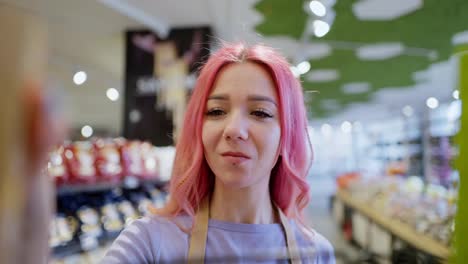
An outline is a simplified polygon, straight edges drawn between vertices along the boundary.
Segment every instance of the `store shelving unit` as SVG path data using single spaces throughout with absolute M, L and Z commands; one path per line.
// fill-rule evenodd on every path
M 99 214 L 102 207 L 96 207 L 97 203 L 107 204 L 100 200 L 105 199 L 108 194 L 114 192 L 130 195 L 134 194 L 139 195 L 143 194 L 148 196 L 148 191 L 152 189 L 156 189 L 164 193 L 169 182 L 156 179 L 143 179 L 135 177 L 126 177 L 118 182 L 104 182 L 91 184 L 65 185 L 59 186 L 56 191 L 57 195 L 57 199 L 58 213 L 67 218 L 72 216 L 76 219 L 77 223 L 82 224 L 78 217 L 78 213 L 74 211 L 60 211 L 60 204 L 67 203 L 77 203 L 85 197 L 91 201 L 89 205 L 85 203 L 84 207 L 94 208 Z M 73 239 L 67 242 L 51 248 L 52 256 L 55 259 L 64 259 L 68 257 L 76 256 L 80 254 L 89 253 L 99 248 L 107 246 L 118 236 L 119 232 L 117 231 L 112 232 L 104 229 L 104 223 L 99 223 L 102 230 L 102 234 L 96 237 L 88 236 L 84 240 L 82 231 L 76 231 L 73 235 Z M 137 208 L 137 204 L 133 204 L 133 208 Z M 93 240 L 91 244 L 85 245 Z M 99 218 L 104 217 L 100 215 Z M 122 221 L 126 220 L 121 218 Z
M 338 190 L 336 194 L 336 198 L 347 207 L 351 208 L 352 210 L 368 219 L 371 223 L 375 223 L 390 234 L 391 234 L 392 240 L 398 239 L 407 243 L 412 247 L 424 253 L 443 261 L 447 261 L 451 253 L 450 249 L 446 246 L 430 237 L 415 231 L 414 228 L 403 222 L 393 219 L 391 219 L 380 212 L 374 209 L 367 204 L 355 198 L 346 191 L 342 190 Z

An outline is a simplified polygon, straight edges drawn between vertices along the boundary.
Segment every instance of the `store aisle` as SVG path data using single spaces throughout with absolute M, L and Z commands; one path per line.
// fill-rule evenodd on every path
M 331 177 L 315 175 L 309 178 L 311 189 L 312 199 L 308 207 L 305 212 L 306 223 L 327 238 L 334 247 L 337 263 L 350 263 L 354 260 L 358 259 L 359 251 L 344 241 L 344 240 L 336 222 L 333 218 L 329 209 L 330 203 L 330 196 L 334 193 L 335 185 L 334 181 Z

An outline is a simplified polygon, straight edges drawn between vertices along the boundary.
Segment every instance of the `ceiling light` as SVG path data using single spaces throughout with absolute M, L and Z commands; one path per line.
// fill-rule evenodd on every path
M 392 58 L 400 55 L 404 53 L 405 48 L 402 43 L 396 42 L 398 43 L 382 43 L 369 45 L 365 45 L 360 47 L 356 50 L 356 55 L 359 59 L 364 60 L 384 60 Z
M 297 78 L 301 75 L 299 69 L 295 66 L 291 66 L 290 69 L 294 76 Z
M 405 15 L 409 14 L 419 9 L 424 5 L 423 0 L 394 0 L 390 1 L 386 0 L 362 0 L 355 3 L 352 8 L 355 16 L 361 20 L 377 20 L 384 21 L 393 20 Z
M 86 72 L 82 71 L 79 71 L 75 73 L 73 77 L 73 80 L 76 85 L 80 85 L 84 83 L 87 79 L 87 75 Z
M 106 96 L 107 96 L 109 100 L 113 101 L 117 101 L 119 98 L 119 93 L 117 89 L 113 88 L 108 88 L 106 92 Z
M 306 79 L 311 82 L 327 82 L 334 81 L 338 79 L 339 79 L 339 74 L 337 70 L 331 69 L 321 69 L 319 70 L 315 70 L 311 71 L 306 75 Z
M 412 107 L 408 105 L 407 105 L 403 107 L 402 110 L 403 115 L 406 115 L 404 116 L 409 117 L 413 115 L 414 111 Z
M 452 95 L 454 99 L 459 100 L 459 90 L 454 90 L 452 94 Z
M 349 121 L 345 121 L 341 124 L 341 128 L 342 132 L 347 133 L 351 132 L 352 126 L 350 122 Z
M 467 44 L 468 42 L 468 31 L 464 31 L 456 34 L 452 37 L 452 44 L 456 46 L 458 45 Z
M 438 107 L 439 103 L 437 99 L 433 97 L 431 97 L 426 100 L 426 104 L 429 108 L 434 109 Z
M 310 2 L 309 5 L 310 10 L 316 15 L 321 17 L 325 16 L 326 12 L 326 8 L 325 7 L 321 2 L 314 0 Z
M 88 138 L 92 136 L 93 132 L 93 128 L 91 126 L 87 125 L 86 125 L 82 127 L 81 132 L 82 136 L 86 138 Z
M 315 36 L 319 37 L 319 38 L 324 36 L 329 32 L 330 28 L 329 24 L 323 21 L 319 20 L 315 20 L 313 23 L 314 31 Z
M 301 75 L 306 73 L 310 70 L 311 66 L 309 62 L 308 61 L 304 61 L 300 63 L 299 63 L 296 68 L 298 69 L 298 71 Z
M 370 84 L 365 82 L 357 82 L 355 83 L 348 83 L 343 85 L 342 87 L 342 91 L 347 94 L 358 94 L 368 92 L 370 89 Z
M 129 116 L 130 122 L 134 123 L 138 123 L 141 119 L 141 112 L 139 110 L 135 109 L 134 109 L 129 112 Z

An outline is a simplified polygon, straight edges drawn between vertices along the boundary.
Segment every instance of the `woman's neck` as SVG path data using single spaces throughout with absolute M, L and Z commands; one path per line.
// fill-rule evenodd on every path
M 277 215 L 276 209 L 272 204 L 268 187 L 268 183 L 261 183 L 251 186 L 243 188 L 234 188 L 226 187 L 223 183 L 218 180 L 215 180 L 215 185 L 210 204 L 210 218 L 218 220 L 237 223 L 254 224 L 266 224 L 277 223 L 279 219 Z

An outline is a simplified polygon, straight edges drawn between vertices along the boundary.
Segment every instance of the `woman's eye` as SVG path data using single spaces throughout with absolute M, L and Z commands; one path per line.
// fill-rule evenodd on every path
M 207 111 L 206 114 L 208 116 L 220 116 L 226 113 L 223 110 L 219 109 L 211 109 Z
M 270 114 L 265 111 L 261 110 L 255 110 L 257 111 L 253 111 L 252 114 L 257 117 L 262 118 L 271 118 L 274 116 Z

